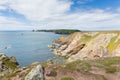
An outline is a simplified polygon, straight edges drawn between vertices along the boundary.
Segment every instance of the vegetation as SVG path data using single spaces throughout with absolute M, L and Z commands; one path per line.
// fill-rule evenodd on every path
M 57 76 L 57 72 L 55 70 L 51 70 L 50 73 L 49 77 L 50 76 L 55 77 Z
M 67 69 L 76 69 L 76 67 L 79 63 L 80 65 L 80 61 L 76 61 L 74 62 L 68 63 L 66 66 Z
M 97 66 L 99 63 L 99 67 L 102 66 L 100 67 L 105 69 L 107 73 L 113 73 L 119 71 L 120 71 L 120 68 L 118 66 L 114 66 L 114 65 L 118 65 L 120 61 L 120 57 L 114 57 L 110 58 L 105 58 L 100 60 L 96 60 Z
M 89 72 L 90 71 L 92 66 L 103 69 L 108 73 L 113 73 L 119 71 L 120 71 L 120 70 L 119 66 L 114 66 L 118 64 L 119 64 L 120 60 L 120 57 L 112 57 L 108 58 L 103 58 L 96 60 L 85 60 L 77 61 L 70 63 L 66 65 L 66 69 L 75 70 L 79 72 L 83 71 L 81 72 L 85 71 L 83 72 Z
M 92 36 L 84 34 L 81 38 L 80 41 L 84 42 L 85 44 L 91 40 L 92 40 L 101 34 L 99 33 L 95 34 L 97 35 Z
M 7 61 L 2 62 L 8 67 L 11 69 L 13 69 L 17 68 L 17 65 L 13 62 Z
M 80 32 L 80 30 L 76 30 L 68 29 L 60 29 L 56 30 L 35 30 L 37 31 L 33 30 L 33 32 L 53 32 L 57 34 L 70 34 L 76 32 Z
M 117 72 L 117 67 L 110 66 L 110 67 L 105 68 L 107 73 L 113 73 Z
M 88 72 L 91 70 L 91 65 L 87 62 L 85 62 L 77 67 L 77 71 L 81 71 Z
M 62 80 L 75 80 L 73 78 L 67 77 L 65 78 L 60 79 Z
M 84 35 L 83 35 L 80 41 L 84 41 L 82 42 L 86 43 L 92 39 L 92 36 Z
M 108 46 L 107 47 L 109 50 L 111 54 L 113 50 L 120 44 L 120 40 L 116 41 L 116 40 L 118 36 L 116 36 L 112 38 Z
M 99 59 L 94 62 L 101 64 L 105 66 L 110 66 L 115 64 L 119 64 L 120 60 L 120 57 L 112 57 L 110 58 Z

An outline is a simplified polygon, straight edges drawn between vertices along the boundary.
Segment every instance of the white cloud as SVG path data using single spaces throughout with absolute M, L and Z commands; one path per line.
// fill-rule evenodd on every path
M 10 29 L 43 29 L 50 28 L 48 29 L 59 28 L 72 28 L 84 30 L 89 30 L 106 29 L 113 29 L 114 26 L 114 29 L 120 29 L 120 14 L 116 12 L 116 13 L 109 12 L 108 10 L 96 9 L 86 10 L 82 12 L 80 11 L 70 13 L 69 10 L 70 12 L 71 5 L 74 3 L 70 0 L 5 0 L 6 1 L 5 2 L 1 2 L 2 1 L 4 1 L 4 0 L 0 0 L 0 1 L 0 3 L 4 4 L 8 4 L 9 8 L 13 9 L 15 11 L 20 14 L 23 14 L 26 18 L 32 22 L 33 26 L 30 26 L 16 20 L 16 19 L 7 18 L 0 17 L 0 22 L 3 22 L 1 23 L 0 24 L 0 29 L 9 29 L 9 27 L 11 27 Z M 3 24 L 4 23 L 6 24 Z M 11 24 L 8 24 L 9 23 Z M 4 26 L 6 27 L 3 27 Z
M 119 12 L 120 12 L 120 8 L 117 8 L 116 11 Z
M 32 28 L 32 26 L 27 25 L 18 21 L 14 18 L 9 18 L 0 16 L 0 30 L 19 30 L 17 29 L 24 30 L 26 29 L 31 30 Z
M 94 0 L 77 0 L 77 3 L 80 4 L 84 4 L 88 2 L 92 2 Z
M 4 10 L 6 8 L 4 6 L 0 6 L 0 10 Z
M 60 0 L 34 0 L 36 1 L 32 0 L 24 0 L 26 1 L 20 0 L 12 0 L 10 6 L 10 7 L 20 13 L 25 15 L 28 19 L 33 20 L 42 20 L 54 17 L 59 16 L 63 14 L 68 11 L 69 11 L 70 7 L 72 3 L 70 1 Z

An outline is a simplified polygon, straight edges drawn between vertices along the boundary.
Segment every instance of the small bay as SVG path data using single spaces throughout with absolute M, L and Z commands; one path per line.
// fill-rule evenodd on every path
M 38 32 L 22 31 L 2 31 L 4 32 L 0 32 L 0 53 L 3 53 L 9 56 L 15 56 L 20 65 L 21 66 L 25 66 L 37 61 L 42 62 L 48 61 L 47 60 L 52 58 L 55 57 L 48 48 L 48 45 L 53 43 L 52 42 L 52 41 L 59 38 L 61 36 L 67 36 L 63 34 L 57 34 L 49 32 Z

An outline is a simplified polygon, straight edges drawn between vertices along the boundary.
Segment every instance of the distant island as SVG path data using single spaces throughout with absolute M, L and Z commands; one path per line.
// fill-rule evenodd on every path
M 57 34 L 70 34 L 76 32 L 82 32 L 80 30 L 72 29 L 57 29 L 53 30 L 31 30 L 34 32 L 53 32 Z

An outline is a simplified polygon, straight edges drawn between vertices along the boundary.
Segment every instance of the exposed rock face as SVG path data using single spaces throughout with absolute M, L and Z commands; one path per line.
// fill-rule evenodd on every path
M 32 69 L 27 75 L 25 78 L 25 80 L 43 80 L 44 79 L 43 74 L 43 67 L 40 65 L 38 65 Z
M 72 34 L 67 37 L 62 41 L 59 40 L 54 43 L 55 44 L 56 42 L 56 45 L 57 43 L 56 48 L 54 44 L 53 53 L 55 53 L 57 55 L 63 56 L 67 56 L 68 58 L 68 60 L 66 61 L 71 62 L 79 59 L 83 60 L 81 59 L 94 59 L 102 57 L 115 56 L 120 56 L 120 32 L 116 31 L 117 32 L 113 31 L 115 32 L 77 32 Z
M 13 72 L 16 68 L 17 69 L 19 64 L 18 63 L 16 59 L 14 58 L 16 57 L 9 57 L 4 54 L 0 54 L 0 78 L 1 78 L 8 73 L 9 73 Z

